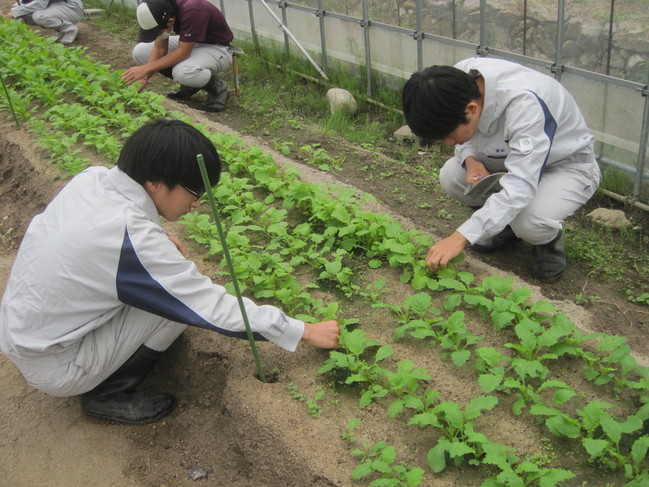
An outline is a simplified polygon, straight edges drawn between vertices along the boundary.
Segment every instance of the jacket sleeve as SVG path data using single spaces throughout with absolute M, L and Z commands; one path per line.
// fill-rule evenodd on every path
M 136 210 L 130 210 L 121 250 L 116 279 L 117 294 L 120 301 L 176 322 L 208 329 L 233 337 L 246 338 L 246 330 L 237 298 L 227 293 L 224 287 L 213 283 L 209 278 L 200 274 L 194 263 L 184 258 L 168 238 L 160 226 L 148 220 Z M 256 339 L 268 340 L 289 351 L 295 350 L 304 332 L 304 322 L 288 317 L 280 310 L 272 306 L 260 306 L 244 297 L 245 310 L 252 330 Z
M 14 5 L 11 10 L 12 14 L 14 18 L 19 18 L 45 9 L 49 6 L 50 0 L 36 0 L 26 1 L 22 0 L 19 5 Z
M 505 119 L 505 135 L 510 151 L 505 161 L 507 173 L 500 181 L 502 189 L 489 197 L 482 208 L 474 213 L 471 218 L 459 227 L 458 231 L 472 243 L 498 233 L 518 215 L 535 197 L 537 188 L 549 155 L 556 127 L 555 121 L 541 100 L 531 92 L 523 91 L 511 100 L 503 115 Z

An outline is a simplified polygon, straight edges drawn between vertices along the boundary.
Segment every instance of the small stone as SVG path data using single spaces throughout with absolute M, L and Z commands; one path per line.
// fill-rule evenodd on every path
M 195 481 L 200 479 L 207 478 L 208 476 L 208 471 L 202 468 L 198 467 L 193 467 L 195 468 L 190 469 L 188 473 L 190 478 Z
M 404 125 L 398 129 L 393 133 L 393 137 L 399 142 L 415 142 L 416 138 L 412 131 L 408 125 Z

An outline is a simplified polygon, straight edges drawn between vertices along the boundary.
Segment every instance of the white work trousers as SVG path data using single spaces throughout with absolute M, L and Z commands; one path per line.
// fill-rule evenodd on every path
M 182 85 L 195 88 L 201 88 L 207 84 L 212 75 L 227 70 L 232 64 L 232 55 L 228 46 L 197 43 L 192 50 L 190 57 L 174 66 L 172 70 L 173 79 Z M 147 64 L 155 43 L 150 43 L 138 43 L 134 48 L 132 54 L 134 61 L 139 65 Z M 179 36 L 170 36 L 168 52 L 172 52 L 178 48 Z
M 529 205 L 520 212 L 509 224 L 516 235 L 523 240 L 533 245 L 543 245 L 553 240 L 562 226 L 564 220 L 571 215 L 592 197 L 600 183 L 601 176 L 599 167 L 592 153 L 575 155 L 564 161 L 546 167 L 537 188 L 536 195 Z M 454 156 L 447 161 L 440 171 L 440 183 L 444 191 L 459 202 L 471 207 L 482 207 L 490 194 L 477 199 L 465 196 L 464 192 L 467 184 L 465 169 Z M 485 165 L 490 173 L 506 170 L 503 164 L 493 166 Z
M 44 9 L 22 17 L 28 25 L 37 25 L 44 28 L 52 29 L 59 31 L 71 25 L 76 24 L 80 21 L 84 14 L 83 6 L 79 3 L 57 2 Z
M 155 351 L 164 351 L 180 336 L 187 326 L 126 305 L 121 311 L 84 337 L 82 341 L 57 354 L 24 360 L 14 360 L 30 385 L 50 395 L 63 397 L 82 394 L 93 389 L 116 371 L 122 365 L 143 345 Z

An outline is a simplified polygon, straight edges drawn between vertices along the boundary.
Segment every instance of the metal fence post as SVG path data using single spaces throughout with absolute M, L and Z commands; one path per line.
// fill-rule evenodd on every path
M 417 44 L 417 65 L 418 71 L 423 71 L 423 38 L 422 19 L 423 15 L 422 6 L 422 0 L 417 0 L 416 5 L 417 16 L 416 25 L 416 30 L 415 37 Z
M 364 30 L 365 52 L 366 65 L 367 87 L 367 95 L 369 98 L 372 94 L 372 88 L 371 59 L 370 38 L 369 27 L 370 29 L 369 8 L 369 0 L 363 0 L 362 4 L 363 8 L 363 17 L 361 24 Z
M 555 79 L 560 82 L 563 70 L 563 55 L 564 33 L 565 5 L 565 0 L 558 0 L 557 28 L 556 39 L 556 46 L 555 61 L 551 69 L 554 74 Z
M 278 6 L 281 10 L 282 14 L 282 22 L 286 25 L 288 24 L 287 13 L 286 8 L 287 10 L 286 0 L 282 0 L 278 2 Z M 288 59 L 290 52 L 290 47 L 289 38 L 288 34 L 284 30 L 283 34 L 284 38 L 285 54 Z
M 256 30 L 254 18 L 254 12 L 252 2 L 255 0 L 248 0 L 248 6 L 251 31 L 254 46 L 257 51 L 259 50 L 259 43 Z
M 324 4 L 323 0 L 318 0 L 318 9 L 315 14 L 319 19 L 320 32 L 321 42 L 321 56 L 322 68 L 325 73 L 327 73 L 328 69 L 327 48 L 325 29 L 325 18 L 326 13 L 324 9 Z
M 644 99 L 644 108 L 637 162 L 636 174 L 633 191 L 633 196 L 637 198 L 640 197 L 642 190 L 642 184 L 644 173 L 644 169 L 646 160 L 647 142 L 649 135 L 649 80 L 648 83 L 641 92 Z

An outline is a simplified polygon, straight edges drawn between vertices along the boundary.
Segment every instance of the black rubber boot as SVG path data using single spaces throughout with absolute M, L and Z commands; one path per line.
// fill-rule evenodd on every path
M 189 87 L 184 85 L 180 85 L 179 88 L 167 93 L 167 97 L 171 99 L 178 100 L 185 100 L 189 99 L 202 88 Z
M 558 281 L 564 274 L 566 267 L 566 258 L 564 250 L 564 244 L 562 234 L 562 230 L 560 230 L 555 238 L 550 242 L 546 244 L 533 246 L 534 259 L 533 268 L 533 276 L 543 282 L 550 283 Z
M 507 225 L 501 232 L 491 237 L 485 238 L 474 244 L 469 248 L 478 252 L 485 253 L 493 252 L 516 236 L 509 225 Z
M 224 110 L 226 106 L 226 102 L 229 96 L 229 91 L 226 83 L 213 73 L 212 76 L 208 82 L 203 88 L 208 94 L 207 102 L 203 106 L 203 110 L 211 112 L 220 112 Z
M 93 390 L 82 395 L 81 402 L 82 410 L 90 421 L 108 424 L 122 423 L 127 424 L 145 424 L 157 421 L 173 411 L 176 405 L 175 396 L 168 394 L 137 391 L 135 389 L 149 373 L 162 354 L 143 345 L 116 371 L 107 379 Z

